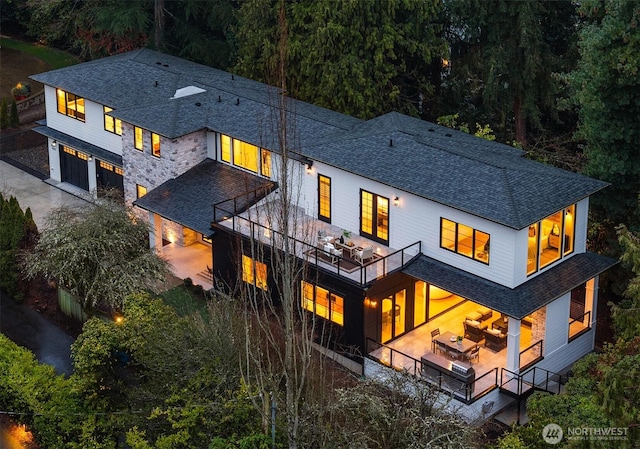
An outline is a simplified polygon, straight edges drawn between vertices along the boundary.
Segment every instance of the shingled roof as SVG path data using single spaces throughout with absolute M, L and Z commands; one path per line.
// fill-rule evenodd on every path
M 295 139 L 292 146 L 300 155 L 419 196 L 516 229 L 522 229 L 535 222 L 585 198 L 606 187 L 607 183 L 526 159 L 520 150 L 394 112 L 365 121 L 303 102 L 287 99 L 288 121 Z M 278 149 L 275 119 L 280 92 L 276 88 L 222 71 L 150 50 L 143 49 L 35 75 L 30 78 L 60 88 L 114 109 L 112 116 L 172 139 L 203 129 L 213 130 L 274 151 Z M 185 89 L 200 93 L 173 98 L 177 93 Z
M 225 164 L 210 159 L 206 159 L 178 177 L 165 182 L 134 202 L 135 205 L 208 236 L 212 235 L 211 223 L 213 215 L 213 205 L 230 199 L 246 195 L 251 192 L 259 192 L 255 195 L 248 195 L 246 199 L 240 198 L 237 203 L 245 202 L 240 205 L 240 210 L 251 206 L 264 197 L 276 184 L 268 180 L 246 172 L 241 172 Z M 245 179 L 239 180 L 239 172 Z
M 482 305 L 516 318 L 521 319 L 617 264 L 617 260 L 591 253 L 580 253 L 566 259 L 551 270 L 545 271 L 513 289 L 498 284 L 423 255 L 406 267 L 402 272 Z
M 606 187 L 608 183 L 526 159 L 522 151 L 512 147 L 472 136 L 468 134 L 394 112 L 368 121 L 303 148 L 303 153 L 308 157 L 399 189 L 516 229 L 521 229 Z

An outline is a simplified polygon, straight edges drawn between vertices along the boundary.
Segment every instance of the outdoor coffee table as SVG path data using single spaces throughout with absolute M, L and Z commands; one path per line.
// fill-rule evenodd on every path
M 344 252 L 348 253 L 349 257 L 352 258 L 354 253 L 358 247 L 352 242 L 349 242 L 341 243 L 337 240 L 334 242 L 334 246 L 339 249 L 342 249 L 344 254 Z M 351 243 L 351 245 L 348 244 Z

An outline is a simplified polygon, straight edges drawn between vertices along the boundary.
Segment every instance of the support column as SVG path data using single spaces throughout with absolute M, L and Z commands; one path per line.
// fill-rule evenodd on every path
M 507 355 L 506 368 L 512 372 L 519 373 L 520 333 L 520 329 L 521 321 L 514 318 L 510 317 L 508 319 L 507 348 Z
M 157 254 L 161 254 L 162 250 L 162 218 L 158 215 L 154 213 L 149 211 L 149 222 L 151 226 L 149 238 L 150 242 L 150 248 L 155 250 Z

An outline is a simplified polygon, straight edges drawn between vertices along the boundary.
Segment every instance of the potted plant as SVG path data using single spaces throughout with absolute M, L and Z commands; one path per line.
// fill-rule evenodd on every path
M 462 343 L 463 338 L 464 337 L 460 335 L 458 336 L 457 337 L 457 343 L 460 344 Z
M 26 98 L 30 95 L 31 89 L 30 84 L 21 82 L 17 83 L 11 90 L 11 93 L 16 101 L 22 100 Z
M 351 231 L 350 231 L 343 229 L 342 232 L 342 236 L 340 237 L 340 241 L 341 243 L 345 243 L 345 240 L 348 240 L 351 236 Z

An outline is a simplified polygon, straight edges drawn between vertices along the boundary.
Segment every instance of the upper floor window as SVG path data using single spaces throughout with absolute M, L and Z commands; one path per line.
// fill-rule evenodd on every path
M 139 150 L 143 152 L 143 129 L 139 127 L 135 126 L 134 127 L 134 147 Z
M 389 199 L 361 189 L 361 208 L 360 231 L 362 235 L 387 245 L 389 238 Z
M 527 258 L 527 274 L 530 275 L 558 260 L 574 251 L 575 219 L 576 205 L 574 204 L 547 217 L 529 226 L 528 233 Z
M 231 161 L 231 139 L 230 137 L 225 135 L 221 135 L 221 159 L 222 161 L 230 163 Z
M 121 120 L 108 115 L 109 112 L 113 111 L 113 109 L 107 106 L 103 106 L 104 116 L 104 129 L 109 132 L 119 135 L 122 135 L 122 124 Z
M 233 139 L 226 135 L 220 135 L 220 159 L 223 161 L 245 169 L 255 173 L 260 173 L 260 175 L 267 177 L 271 177 L 271 154 L 268 150 L 260 148 L 256 146 L 237 139 Z
M 85 121 L 85 105 L 84 98 L 75 95 L 64 91 L 61 89 L 56 89 L 57 105 L 57 111 L 60 113 L 76 119 L 83 122 Z
M 331 178 L 323 175 L 318 175 L 318 218 L 323 221 L 331 223 Z
M 268 150 L 262 149 L 261 152 L 261 174 L 266 177 L 270 177 L 271 175 L 271 154 Z
M 242 280 L 263 290 L 267 291 L 267 265 L 259 261 L 256 261 L 246 255 L 242 255 Z
M 302 295 L 302 307 L 307 310 L 317 315 L 330 320 L 340 325 L 344 325 L 344 298 L 330 292 L 323 288 L 312 284 L 305 281 L 301 281 Z
M 160 137 L 159 135 L 155 133 L 151 133 L 152 152 L 153 156 L 159 157 L 161 156 L 160 145 Z
M 467 257 L 484 263 L 489 265 L 490 243 L 490 235 L 486 233 L 456 222 L 441 217 L 441 224 L 440 247 L 452 251 Z

